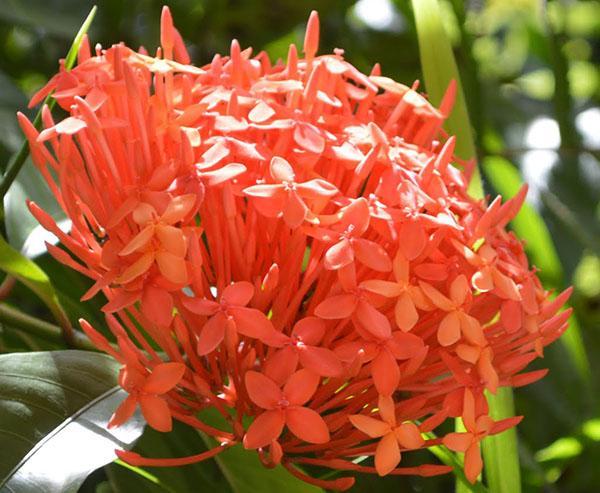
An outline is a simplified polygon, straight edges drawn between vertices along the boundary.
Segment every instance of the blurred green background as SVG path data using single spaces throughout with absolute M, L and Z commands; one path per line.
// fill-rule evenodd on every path
M 529 205 L 513 226 L 526 241 L 530 257 L 548 288 L 576 287 L 571 301 L 576 311 L 569 334 L 546 352 L 546 358 L 536 365 L 552 369 L 546 380 L 516 392 L 517 412 L 527 416 L 518 429 L 524 491 L 570 492 L 600 492 L 600 291 L 600 1 L 482 0 L 441 0 L 446 27 L 454 46 L 474 130 L 486 192 L 513 195 L 522 180 L 530 183 Z M 346 58 L 364 72 L 380 61 L 383 74 L 408 84 L 421 77 L 417 39 L 410 4 L 405 0 L 324 0 L 317 2 L 290 0 L 174 0 L 168 3 L 196 65 L 207 64 L 215 53 L 226 53 L 233 37 L 244 46 L 267 50 L 273 59 L 285 56 L 290 42 L 301 43 L 306 19 L 311 9 L 318 8 L 321 18 L 321 53 L 344 47 Z M 23 142 L 14 115 L 25 108 L 29 97 L 57 70 L 57 60 L 65 55 L 74 35 L 93 3 L 86 0 L 0 0 L 0 170 Z M 101 325 L 97 303 L 77 303 L 89 282 L 56 264 L 40 251 L 40 233 L 22 203 L 28 195 L 51 208 L 49 196 L 30 165 L 25 166 L 5 202 L 4 228 L 14 246 L 25 249 L 49 273 L 72 320 L 83 316 Z M 89 38 L 106 46 L 122 40 L 134 48 L 143 45 L 151 52 L 157 47 L 161 1 L 100 0 Z M 453 489 L 451 476 L 440 478 L 360 478 L 353 491 L 406 491 L 445 492 Z M 132 474 L 113 465 L 92 475 L 81 490 L 100 493 L 128 491 Z M 55 348 L 8 326 L 0 324 L 0 352 Z M 188 491 L 197 478 L 216 473 L 207 465 L 204 469 L 176 471 L 163 471 L 174 491 Z M 29 314 L 50 318 L 41 304 L 22 286 L 16 286 L 7 300 Z M 177 430 L 163 447 L 180 456 L 186 449 L 185 430 Z M 148 482 L 135 485 L 136 491 L 164 491 Z M 147 434 L 141 446 L 157 438 Z

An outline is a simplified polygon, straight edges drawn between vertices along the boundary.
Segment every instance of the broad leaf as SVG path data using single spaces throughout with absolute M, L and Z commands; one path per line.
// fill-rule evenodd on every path
M 106 355 L 83 351 L 54 351 L 0 355 L 0 433 L 2 440 L 0 451 L 0 490 L 17 493 L 57 492 L 66 493 L 75 492 L 90 472 L 114 460 L 116 448 L 129 448 L 141 433 L 144 425 L 139 413 L 125 425 L 115 430 L 107 430 L 106 425 L 114 409 L 127 394 L 115 384 L 118 364 Z

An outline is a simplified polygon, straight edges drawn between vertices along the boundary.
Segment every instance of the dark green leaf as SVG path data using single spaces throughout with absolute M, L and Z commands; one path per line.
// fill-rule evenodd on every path
M 21 354 L 0 355 L 0 433 L 3 437 L 0 449 L 0 474 L 2 491 L 18 493 L 58 492 L 65 493 L 74 492 L 92 470 L 114 460 L 114 448 L 127 448 L 140 436 L 144 422 L 138 414 L 125 425 L 115 430 L 107 430 L 106 425 L 113 411 L 126 394 L 116 384 L 117 363 L 106 355 L 82 351 L 55 351 Z

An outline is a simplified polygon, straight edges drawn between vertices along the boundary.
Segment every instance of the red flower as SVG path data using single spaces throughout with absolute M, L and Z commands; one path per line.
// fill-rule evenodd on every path
M 134 413 L 137 405 L 139 404 L 143 414 L 149 425 L 159 431 L 167 432 L 172 430 L 172 421 L 170 408 L 164 395 L 175 388 L 182 378 L 186 369 L 184 364 L 171 362 L 160 364 L 154 367 L 151 373 L 145 374 L 131 366 L 126 366 L 121 369 L 119 376 L 119 383 L 130 395 L 122 402 L 109 421 L 109 427 L 116 427 L 127 421 Z
M 328 428 L 322 417 L 316 412 L 308 407 L 302 406 L 309 401 L 316 391 L 320 381 L 319 376 L 303 368 L 291 375 L 282 389 L 272 380 L 260 373 L 252 371 L 247 372 L 245 376 L 246 387 L 250 398 L 258 407 L 266 410 L 254 420 L 244 437 L 244 447 L 248 449 L 263 447 L 278 439 L 286 425 L 293 434 L 306 442 L 319 444 L 328 442 L 330 437 Z
M 246 307 L 254 295 L 254 287 L 248 282 L 242 281 L 226 287 L 221 294 L 219 302 L 206 299 L 183 299 L 183 305 L 191 312 L 209 317 L 200 334 L 197 347 L 199 355 L 205 355 L 214 350 L 223 340 L 228 331 L 230 336 L 236 338 L 235 334 L 239 333 L 249 337 L 265 340 L 274 330 L 271 323 L 263 313 L 256 309 Z
M 290 164 L 282 157 L 274 156 L 270 164 L 270 174 L 277 184 L 261 184 L 248 187 L 243 191 L 246 195 L 256 198 L 255 204 L 262 213 L 269 217 L 276 217 L 281 213 L 288 227 L 295 228 L 302 224 L 307 217 L 315 219 L 302 199 L 307 199 L 311 200 L 324 199 L 334 196 L 338 192 L 335 186 L 322 179 L 314 179 L 300 183 L 296 183 L 296 176 Z

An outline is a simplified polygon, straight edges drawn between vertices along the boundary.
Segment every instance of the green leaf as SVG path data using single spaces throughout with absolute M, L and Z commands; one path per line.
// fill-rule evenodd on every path
M 513 455 L 517 449 L 517 434 L 515 428 L 511 428 L 500 434 L 485 438 L 482 443 L 483 452 L 485 459 L 485 472 L 490 491 L 501 493 L 512 493 L 519 490 L 521 484 L 519 462 L 514 459 Z M 511 417 L 515 415 L 513 393 L 511 387 L 500 387 L 495 395 L 488 393 L 487 397 L 490 408 L 490 417 L 496 421 Z
M 418 38 L 421 66 L 429 99 L 435 104 L 439 104 L 451 81 L 456 81 L 457 87 L 456 101 L 452 113 L 444 125 L 448 133 L 457 137 L 456 144 L 456 154 L 464 160 L 476 159 L 476 149 L 474 143 L 473 135 L 460 77 L 450 41 L 444 27 L 438 0 L 412 0 Z M 476 167 L 470 184 L 469 191 L 474 197 L 483 197 L 483 190 L 478 170 Z
M 19 151 L 10 162 L 0 184 L 0 200 L 3 204 L 4 197 L 19 173 L 29 154 L 29 149 L 27 141 L 24 141 Z M 97 10 L 97 6 L 94 6 L 81 26 L 66 56 L 65 63 L 66 70 L 70 70 L 74 65 L 80 45 L 94 18 Z M 48 95 L 43 102 L 42 107 L 47 104 L 51 110 L 56 102 L 52 97 L 52 95 Z M 39 129 L 41 122 L 41 108 L 37 114 L 33 122 L 35 127 Z
M 579 439 L 575 437 L 562 437 L 547 447 L 539 451 L 535 455 L 537 462 L 559 461 L 564 461 L 575 458 L 581 454 L 583 450 L 583 446 Z
M 253 493 L 259 491 L 263 493 L 278 493 L 282 491 L 289 493 L 323 493 L 322 489 L 308 484 L 293 476 L 281 466 L 270 469 L 265 468 L 261 463 L 255 451 L 245 450 L 242 445 L 236 445 L 215 456 L 215 460 L 234 493 Z M 222 429 L 226 429 L 227 425 L 220 414 L 211 409 L 202 412 L 202 418 L 207 424 Z M 218 445 L 213 439 L 205 435 L 201 434 L 207 446 L 211 448 Z
M 263 493 L 277 493 L 283 491 L 287 493 L 323 493 L 322 489 L 308 484 L 294 477 L 281 466 L 271 469 L 267 469 L 261 464 L 256 452 L 245 450 L 242 445 L 236 445 L 215 457 L 216 462 L 227 479 L 234 493 L 253 493 L 259 491 Z
M 108 356 L 84 351 L 54 351 L 0 355 L 0 433 L 2 440 L 0 451 L 0 490 L 17 493 L 57 492 L 70 493 L 75 491 L 91 471 L 113 460 L 115 448 L 129 448 L 141 433 L 144 423 L 139 413 L 124 426 L 114 430 L 107 430 L 106 425 L 113 411 L 127 394 L 115 384 L 118 364 Z
M 27 286 L 46 304 L 56 319 L 64 330 L 67 337 L 69 337 L 72 331 L 69 320 L 61 306 L 50 280 L 42 269 L 41 269 L 32 261 L 22 255 L 5 242 L 4 238 L 0 237 L 0 270 L 1 270 L 14 277 Z

